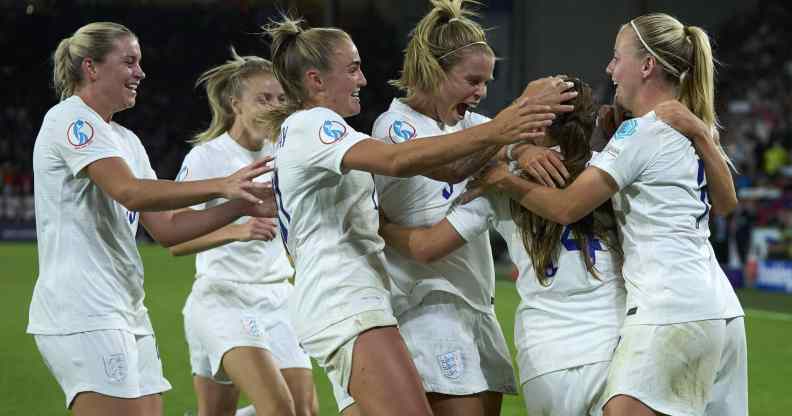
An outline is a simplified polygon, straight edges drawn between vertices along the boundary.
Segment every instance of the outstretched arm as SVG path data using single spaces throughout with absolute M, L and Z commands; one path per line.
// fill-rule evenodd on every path
M 465 241 L 454 228 L 446 218 L 431 227 L 419 227 L 411 228 L 380 220 L 380 233 L 387 245 L 394 249 L 402 255 L 413 259 L 421 263 L 429 263 L 440 259 L 444 257 L 465 244 Z
M 738 201 L 731 172 L 725 155 L 721 148 L 717 132 L 711 132 L 707 126 L 686 107 L 677 101 L 669 101 L 660 104 L 655 110 L 658 117 L 691 140 L 704 166 L 712 208 L 712 212 L 718 215 L 728 215 L 736 208 Z
M 234 200 L 203 210 L 192 210 L 141 212 L 141 222 L 154 239 L 159 242 L 162 246 L 167 247 L 186 242 L 214 231 L 228 224 L 245 215 L 257 217 L 273 217 L 277 214 L 273 198 L 268 198 L 265 204 L 251 204 L 246 201 Z M 262 194 L 260 197 L 265 198 Z
M 559 104 L 577 96 L 577 91 L 567 91 L 575 85 L 559 78 L 546 78 L 528 85 L 522 95 L 509 106 L 503 110 L 491 121 L 450 134 L 429 138 L 414 139 L 403 143 L 387 144 L 377 140 L 363 140 L 352 146 L 345 154 L 342 161 L 342 167 L 346 170 L 350 169 L 361 170 L 386 176 L 405 177 L 426 173 L 446 164 L 488 148 L 543 136 L 543 130 L 552 123 L 556 112 L 572 111 L 572 106 Z
M 274 239 L 277 231 L 277 226 L 273 219 L 265 218 L 251 218 L 246 223 L 240 224 L 230 224 L 200 237 L 169 247 L 169 252 L 174 256 L 182 256 L 201 252 L 233 242 L 244 242 L 253 240 L 268 241 Z
M 505 165 L 501 164 L 489 169 L 469 185 L 467 194 L 462 197 L 466 200 L 470 200 L 480 195 L 488 188 L 494 188 L 505 193 L 531 211 L 542 217 L 554 222 L 566 225 L 578 221 L 613 196 L 619 190 L 616 182 L 606 173 L 598 168 L 590 167 L 585 170 L 568 186 L 562 189 L 549 188 L 524 179 L 510 173 Z
M 255 182 L 251 180 L 273 169 L 266 165 L 272 158 L 267 158 L 244 167 L 228 177 L 190 182 L 176 182 L 165 180 L 140 179 L 134 176 L 126 162 L 121 157 L 111 157 L 94 161 L 84 168 L 93 182 L 112 198 L 131 211 L 160 211 L 187 207 L 215 198 L 224 197 L 230 200 L 243 199 L 253 203 L 262 203 L 261 199 L 253 193 L 269 187 L 266 183 Z

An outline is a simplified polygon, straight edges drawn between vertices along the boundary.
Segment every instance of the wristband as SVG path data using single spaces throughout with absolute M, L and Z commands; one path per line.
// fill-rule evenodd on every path
M 506 146 L 506 155 L 507 161 L 511 162 L 515 161 L 513 153 L 513 149 L 517 146 L 518 143 L 512 143 Z

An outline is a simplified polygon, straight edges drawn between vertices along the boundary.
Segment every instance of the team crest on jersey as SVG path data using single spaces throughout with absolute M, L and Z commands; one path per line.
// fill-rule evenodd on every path
M 103 358 L 105 371 L 109 381 L 113 383 L 121 383 L 125 381 L 128 373 L 128 367 L 125 354 L 121 353 L 107 355 Z
M 436 356 L 442 373 L 447 379 L 458 379 L 462 376 L 464 369 L 464 364 L 462 358 L 462 354 L 460 350 L 457 350 L 449 352 Z
M 341 140 L 347 135 L 347 127 L 343 124 L 337 121 L 331 120 L 326 120 L 323 124 L 319 131 L 319 138 L 322 143 L 327 144 L 332 144 Z
M 249 336 L 256 337 L 262 337 L 263 334 L 256 318 L 251 316 L 247 316 L 242 318 L 242 324 L 245 331 Z
M 395 120 L 391 125 L 388 130 L 388 134 L 391 140 L 395 143 L 402 141 L 406 141 L 411 139 L 416 136 L 416 131 L 415 127 L 406 121 L 400 120 Z
M 624 139 L 632 135 L 636 132 L 637 128 L 637 120 L 633 119 L 630 119 L 623 122 L 618 129 L 615 134 L 615 139 Z
M 136 220 L 138 216 L 138 212 L 134 211 L 128 211 L 127 214 L 127 218 L 129 222 L 130 226 L 132 223 L 133 225 Z
M 67 130 L 67 139 L 72 146 L 76 148 L 81 148 L 86 146 L 93 140 L 95 133 L 93 126 L 87 121 L 79 119 L 70 124 Z

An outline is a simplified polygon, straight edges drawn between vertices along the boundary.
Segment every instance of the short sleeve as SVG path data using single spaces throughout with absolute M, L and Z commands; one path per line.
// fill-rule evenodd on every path
M 649 119 L 653 113 L 638 119 L 632 119 L 624 121 L 604 149 L 591 159 L 590 166 L 598 168 L 610 175 L 616 182 L 620 190 L 636 181 L 640 174 L 646 170 L 658 155 L 662 142 L 655 132 L 654 123 Z
M 199 180 L 212 179 L 216 177 L 213 173 L 210 165 L 206 163 L 205 152 L 200 146 L 192 149 L 188 152 L 184 159 L 180 169 L 174 181 L 182 182 L 185 181 L 195 181 Z
M 140 162 L 139 162 L 141 170 L 141 179 L 145 179 L 154 180 L 159 179 L 151 164 L 150 158 L 138 136 L 128 129 L 124 129 L 128 135 L 132 136 L 135 141 L 138 155 L 137 157 Z
M 387 143 L 402 143 L 414 139 L 417 135 L 416 123 L 405 115 L 394 111 L 388 111 L 384 113 L 375 121 L 372 132 L 373 136 Z
M 369 139 L 369 135 L 358 132 L 348 125 L 344 119 L 336 113 L 328 109 L 322 108 L 315 108 L 296 115 L 287 125 L 286 140 L 294 140 L 299 148 L 300 158 L 304 160 L 307 166 L 325 171 L 329 171 L 339 175 L 343 175 L 342 166 L 343 157 L 350 148 L 362 140 Z
M 180 169 L 175 179 L 176 182 L 183 182 L 209 179 L 213 178 L 212 174 L 203 157 L 204 153 L 199 147 L 195 147 L 188 152 L 184 159 Z M 206 203 L 202 203 L 191 206 L 190 208 L 197 210 L 201 210 L 206 208 Z
M 463 205 L 456 205 L 446 218 L 465 241 L 470 241 L 488 230 L 490 222 L 493 221 L 495 214 L 494 207 L 488 197 L 483 196 Z
M 113 157 L 123 157 L 122 152 L 116 142 L 119 138 L 113 131 L 110 125 L 93 113 L 85 109 L 79 108 L 70 108 L 55 116 L 50 134 L 54 135 L 52 142 L 73 175 L 77 176 L 85 167 L 96 160 Z

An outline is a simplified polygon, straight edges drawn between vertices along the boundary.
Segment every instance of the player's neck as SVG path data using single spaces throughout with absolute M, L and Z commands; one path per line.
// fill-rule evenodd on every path
M 661 102 L 678 99 L 678 95 L 674 88 L 657 82 L 650 82 L 645 85 L 636 97 L 631 110 L 634 116 L 641 117 L 654 110 Z
M 105 121 L 109 123 L 112 119 L 114 112 L 113 106 L 106 97 L 91 90 L 91 89 L 87 87 L 75 92 L 75 95 L 81 98 L 83 102 L 97 113 Z
M 434 101 L 431 97 L 426 94 L 418 92 L 403 101 L 415 111 L 433 119 L 438 122 L 442 122 L 437 112 Z
M 228 135 L 242 147 L 250 151 L 258 151 L 262 149 L 263 145 L 263 140 L 260 139 L 249 133 L 240 122 L 235 122 L 229 130 Z

